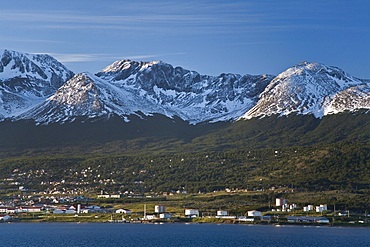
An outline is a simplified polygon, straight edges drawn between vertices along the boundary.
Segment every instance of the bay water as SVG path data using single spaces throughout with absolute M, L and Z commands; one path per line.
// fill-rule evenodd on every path
M 0 227 L 0 246 L 104 246 L 208 246 L 323 246 L 370 246 L 370 228 L 363 228 L 316 226 L 294 226 L 252 225 L 206 224 L 190 224 L 172 223 L 160 224 L 84 223 L 1 223 Z

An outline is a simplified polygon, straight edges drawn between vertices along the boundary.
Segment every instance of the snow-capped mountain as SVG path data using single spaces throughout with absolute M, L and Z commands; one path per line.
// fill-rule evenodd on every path
M 248 111 L 242 118 L 247 119 L 255 117 L 267 116 L 275 114 L 282 115 L 287 115 L 292 113 L 301 114 L 313 114 L 319 118 L 328 114 L 342 112 L 348 110 L 355 110 L 361 108 L 370 108 L 370 101 L 369 86 L 366 81 L 355 78 L 338 68 L 316 63 L 303 62 L 289 69 L 275 77 L 260 95 L 257 104 Z
M 113 85 L 125 91 L 129 91 L 133 94 L 144 98 L 153 105 L 163 108 L 162 112 L 157 112 L 171 117 L 176 115 L 183 119 L 192 123 L 234 120 L 255 104 L 258 96 L 273 78 L 271 75 L 256 75 L 258 76 L 246 75 L 242 76 L 237 74 L 222 74 L 218 76 L 213 76 L 201 75 L 195 71 L 191 71 L 159 61 L 149 62 L 137 62 L 126 60 L 118 61 L 107 67 L 97 74 L 98 77 L 108 81 Z M 141 107 L 141 111 L 146 114 L 153 113 L 152 107 L 146 108 L 149 105 L 145 104 L 145 107 Z
M 88 72 L 84 72 L 76 75 L 59 88 L 56 93 L 47 99 L 40 105 L 19 116 L 18 119 L 33 119 L 37 122 L 45 123 L 58 122 L 68 122 L 73 121 L 76 117 L 97 118 L 108 118 L 113 114 L 118 115 L 128 121 L 127 116 L 146 109 L 151 109 L 147 114 L 154 113 L 164 113 L 162 107 L 154 105 L 145 98 L 128 90 L 117 87 Z
M 235 120 L 255 104 L 257 97 L 271 80 L 273 76 L 264 75 L 256 76 L 246 75 L 222 74 L 218 77 L 201 75 L 196 72 L 173 66 L 160 61 L 148 62 L 138 62 L 123 60 L 114 63 L 95 75 L 86 72 L 77 75 L 63 85 L 54 95 L 50 97 L 42 104 L 19 116 L 18 119 L 33 119 L 37 122 L 43 123 L 73 121 L 76 117 L 83 116 L 88 118 L 105 117 L 115 114 L 127 120 L 129 115 L 136 114 L 150 115 L 154 113 L 162 114 L 169 117 L 178 116 L 184 120 L 192 123 Z
M 182 120 L 192 123 L 227 121 L 272 115 L 305 114 L 313 114 L 317 117 L 345 111 L 351 111 L 362 108 L 370 109 L 370 82 L 353 77 L 338 68 L 316 63 L 303 62 L 289 69 L 275 77 L 270 75 L 254 75 L 222 74 L 218 76 L 201 75 L 196 72 L 173 66 L 162 61 L 140 62 L 125 60 L 115 62 L 98 73 L 94 74 L 87 72 L 75 75 L 63 65 L 49 55 L 35 55 L 3 50 L 0 59 L 0 120 L 9 119 L 16 120 L 31 119 L 38 123 L 70 122 L 78 118 L 92 119 L 99 118 L 108 118 L 116 114 L 128 122 L 132 114 L 141 117 L 159 113 L 169 117 L 179 116 Z
M 64 82 L 73 76 L 73 72 L 68 69 L 52 57 L 48 55 L 36 55 L 7 50 L 0 50 L 0 120 L 2 119 L 16 116 L 40 103 L 55 92 Z

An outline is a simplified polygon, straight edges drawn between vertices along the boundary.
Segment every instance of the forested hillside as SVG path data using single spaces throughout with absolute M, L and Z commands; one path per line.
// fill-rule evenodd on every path
M 32 157 L 8 158 L 0 161 L 0 178 L 19 178 L 24 185 L 31 188 L 45 189 L 51 185 L 44 183 L 52 181 L 57 182 L 66 181 L 58 186 L 69 188 L 79 183 L 81 187 L 88 187 L 99 193 L 102 188 L 115 194 L 119 191 L 134 190 L 141 193 L 183 190 L 190 192 L 209 192 L 228 188 L 254 190 L 268 190 L 272 188 L 284 187 L 299 191 L 344 190 L 354 190 L 369 189 L 370 179 L 370 146 L 366 144 L 341 143 L 311 147 L 298 147 L 252 150 L 248 149 L 220 152 L 213 152 L 182 153 L 170 155 L 142 155 L 96 156 L 92 155 L 76 157 Z
M 207 152 L 212 151 L 251 150 L 265 148 L 281 148 L 293 146 L 307 146 L 336 143 L 342 141 L 357 143 L 369 143 L 370 137 L 370 115 L 364 111 L 359 111 L 355 113 L 344 113 L 326 116 L 319 120 L 311 115 L 294 115 L 279 117 L 273 116 L 260 119 L 254 118 L 250 120 L 241 120 L 234 123 L 228 122 L 222 122 L 211 124 L 205 124 L 191 125 L 178 118 L 170 119 L 160 115 L 142 118 L 137 117 L 126 123 L 117 117 L 109 120 L 99 120 L 92 122 L 87 121 L 82 124 L 81 121 L 65 124 L 36 125 L 32 122 L 23 121 L 11 122 L 0 122 L 0 157 L 19 156 L 60 155 L 68 156 L 94 154 L 121 154 L 132 155 L 173 154 L 187 152 Z

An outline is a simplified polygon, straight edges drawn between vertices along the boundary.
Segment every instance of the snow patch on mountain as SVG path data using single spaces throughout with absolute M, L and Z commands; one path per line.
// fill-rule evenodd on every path
M 345 104 L 343 100 L 339 100 L 347 93 L 357 91 L 361 91 L 360 86 L 366 86 L 365 82 L 350 75 L 338 68 L 317 63 L 302 62 L 280 74 L 275 78 L 271 82 L 259 96 L 259 100 L 256 105 L 244 114 L 243 119 L 250 119 L 254 117 L 258 117 L 269 116 L 274 114 L 283 115 L 288 115 L 292 113 L 301 114 L 312 114 L 316 117 L 320 118 L 330 112 L 340 112 L 351 108 L 350 104 Z M 361 94 L 357 93 L 356 97 L 352 97 L 353 101 L 358 102 L 356 106 L 361 106 L 366 108 L 370 107 L 368 103 L 358 103 L 363 101 Z M 349 91 L 350 87 L 354 89 Z
M 161 107 L 165 115 L 170 117 L 177 116 L 191 123 L 223 121 L 235 120 L 255 103 L 258 95 L 272 79 L 274 76 L 266 75 L 253 76 L 249 75 L 222 74 L 219 76 L 213 76 L 201 75 L 195 71 L 191 71 L 159 61 L 151 62 L 136 62 L 128 60 L 122 60 L 116 62 L 104 69 L 96 75 L 114 85 L 124 91 L 130 90 L 148 100 L 154 105 Z M 152 111 L 152 109 L 141 108 L 146 112 Z
M 6 118 L 16 116 L 30 109 L 44 100 L 51 95 L 67 80 L 73 76 L 73 72 L 68 69 L 52 57 L 48 55 L 36 55 L 7 50 L 0 50 L 0 120 Z

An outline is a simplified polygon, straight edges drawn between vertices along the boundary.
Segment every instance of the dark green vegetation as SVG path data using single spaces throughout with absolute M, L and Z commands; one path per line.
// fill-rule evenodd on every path
M 71 156 L 84 154 L 125 154 L 129 155 L 154 154 L 171 154 L 187 152 L 201 152 L 272 148 L 282 148 L 292 146 L 306 146 L 336 143 L 342 141 L 357 143 L 369 143 L 370 137 L 370 114 L 360 111 L 355 113 L 344 113 L 327 116 L 322 119 L 318 119 L 311 116 L 268 117 L 261 119 L 253 119 L 246 121 L 238 121 L 234 123 L 223 123 L 191 125 L 177 118 L 171 119 L 158 115 L 141 119 L 137 117 L 132 117 L 130 122 L 126 123 L 117 117 L 106 121 L 102 120 L 82 123 L 77 120 L 72 123 L 66 124 L 36 125 L 32 122 L 21 121 L 15 122 L 0 122 L 0 157 L 18 156 L 61 155 Z
M 351 205 L 351 209 L 362 209 L 369 206 L 370 176 L 370 146 L 363 144 L 355 144 L 341 143 L 333 145 L 322 146 L 315 148 L 310 147 L 304 148 L 265 149 L 250 151 L 237 151 L 198 153 L 186 153 L 171 155 L 159 155 L 84 157 L 65 158 L 35 157 L 8 158 L 0 162 L 0 169 L 1 178 L 10 178 L 33 190 L 53 190 L 98 193 L 102 190 L 108 193 L 122 193 L 126 191 L 133 191 L 137 193 L 154 193 L 183 191 L 192 192 L 211 192 L 217 190 L 234 189 L 253 191 L 265 191 L 262 200 L 258 196 L 257 201 L 265 205 L 277 195 L 292 196 L 290 192 L 303 193 L 315 191 L 337 191 L 356 194 L 356 197 L 350 196 L 345 199 L 340 195 L 335 195 L 330 198 L 321 198 L 321 203 L 328 203 L 340 199 L 342 207 Z M 242 196 L 241 198 L 229 198 L 233 201 L 252 200 Z M 274 188 L 285 193 L 274 192 Z M 208 199 L 215 201 L 217 197 Z M 15 186 L 6 186 L 10 188 Z
M 127 191 L 138 193 L 154 193 L 182 191 L 193 192 L 211 192 L 228 188 L 252 191 L 264 191 L 264 200 L 260 201 L 264 206 L 276 196 L 294 197 L 293 194 L 328 191 L 335 191 L 339 194 L 328 197 L 326 203 L 336 203 L 343 208 L 363 209 L 369 207 L 370 195 L 370 115 L 363 112 L 338 114 L 319 119 L 309 116 L 270 117 L 230 123 L 207 124 L 192 126 L 178 119 L 169 119 L 159 116 L 150 117 L 145 120 L 137 118 L 126 124 L 117 118 L 107 121 L 97 121 L 93 123 L 75 123 L 64 125 L 35 126 L 32 122 L 0 122 L 0 178 L 18 182 L 28 188 L 34 190 L 46 190 L 51 188 L 79 193 L 83 191 L 97 193 L 103 190 L 108 193 L 117 193 Z M 1 187 L 6 190 L 15 186 L 4 183 Z M 350 192 L 348 197 L 340 196 Z
M 19 178 L 28 180 L 26 186 L 34 185 L 40 187 L 41 182 L 66 180 L 66 183 L 83 181 L 102 188 L 109 187 L 108 191 L 129 190 L 134 189 L 140 193 L 152 191 L 159 192 L 167 191 L 186 190 L 190 192 L 208 192 L 230 188 L 254 190 L 285 187 L 303 191 L 322 190 L 337 190 L 341 189 L 350 190 L 368 189 L 370 184 L 370 145 L 360 144 L 337 143 L 339 144 L 314 147 L 299 147 L 276 149 L 247 150 L 239 151 L 186 153 L 167 155 L 111 156 L 100 156 L 62 157 L 58 158 L 50 157 L 31 157 L 9 158 L 0 161 L 0 178 L 8 178 L 12 176 L 14 170 L 18 169 L 17 174 L 32 171 L 29 175 Z M 108 185 L 100 186 L 101 182 L 108 179 Z M 36 174 L 41 170 L 45 170 L 42 174 Z M 87 171 L 81 173 L 82 169 Z M 111 183 L 112 179 L 116 183 Z

